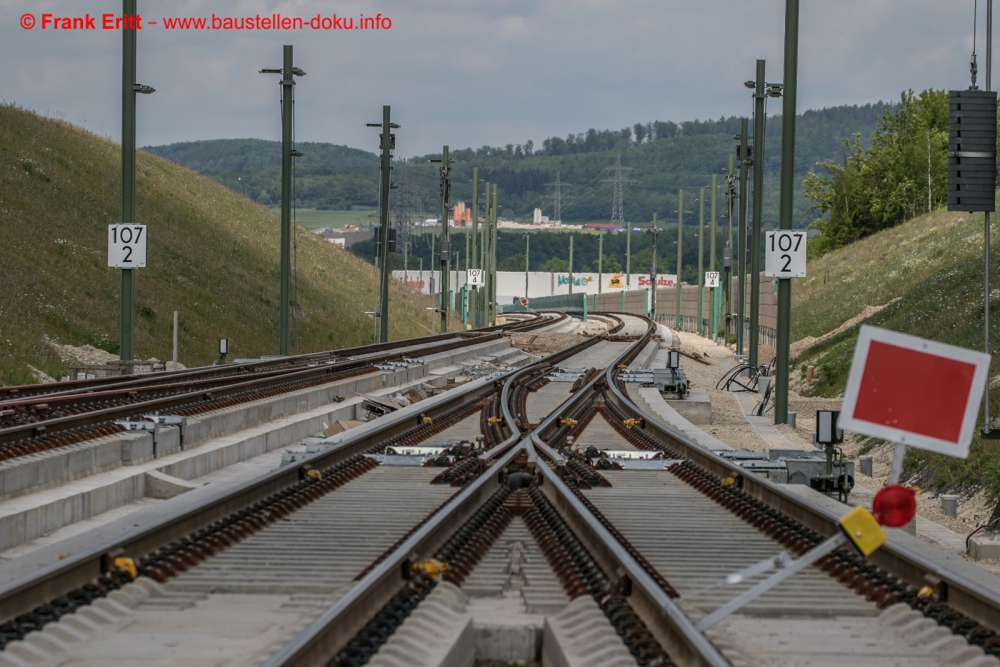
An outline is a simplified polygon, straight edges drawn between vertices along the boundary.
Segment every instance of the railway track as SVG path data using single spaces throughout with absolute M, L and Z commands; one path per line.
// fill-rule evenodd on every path
M 471 656 L 521 650 L 544 655 L 549 664 L 730 665 L 829 664 L 996 666 L 1000 647 L 1000 596 L 890 542 L 867 559 L 845 546 L 705 632 L 697 628 L 705 616 L 761 579 L 752 577 L 724 586 L 727 576 L 780 554 L 796 557 L 839 529 L 835 513 L 731 464 L 657 423 L 637 407 L 616 375 L 647 350 L 658 329 L 642 317 L 604 314 L 609 335 L 592 338 L 502 376 L 473 381 L 347 433 L 326 451 L 175 512 L 16 581 L 0 585 L 0 665 L 197 664 L 352 665 L 470 664 Z
M 553 317 L 537 316 L 513 324 L 478 331 L 474 334 L 446 334 L 393 344 L 381 344 L 339 351 L 140 376 L 135 378 L 108 378 L 44 385 L 32 385 L 4 388 L 7 400 L 0 400 L 0 461 L 64 446 L 92 438 L 126 430 L 119 421 L 150 415 L 190 416 L 272 395 L 289 392 L 377 371 L 378 366 L 451 350 L 501 337 L 504 330 L 517 332 L 528 331 L 552 324 Z

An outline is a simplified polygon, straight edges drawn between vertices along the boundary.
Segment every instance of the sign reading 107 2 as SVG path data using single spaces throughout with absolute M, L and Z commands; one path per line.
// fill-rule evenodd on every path
M 806 239 L 807 233 L 803 231 L 779 230 L 767 232 L 765 242 L 765 276 L 777 278 L 800 278 L 806 276 Z
M 147 241 L 146 226 L 137 224 L 116 224 L 108 226 L 108 266 L 113 268 L 130 269 L 146 267 L 146 255 Z

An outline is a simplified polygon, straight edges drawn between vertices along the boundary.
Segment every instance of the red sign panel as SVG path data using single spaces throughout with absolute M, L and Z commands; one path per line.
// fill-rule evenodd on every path
M 850 372 L 839 424 L 841 428 L 907 445 L 966 458 L 991 359 L 986 354 L 869 326 L 862 326 Z
M 528 299 L 526 298 L 521 298 L 520 301 L 521 305 L 526 307 L 528 304 Z

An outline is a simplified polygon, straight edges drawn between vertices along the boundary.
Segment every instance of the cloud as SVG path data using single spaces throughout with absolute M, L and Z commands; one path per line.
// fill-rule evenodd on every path
M 277 80 L 256 70 L 280 65 L 282 44 L 294 44 L 296 64 L 309 73 L 296 86 L 297 135 L 300 140 L 331 141 L 374 150 L 376 139 L 364 127 L 388 103 L 403 127 L 397 135 L 400 155 L 427 153 L 446 143 L 454 147 L 515 143 L 594 128 L 620 128 L 640 121 L 704 119 L 748 113 L 750 102 L 741 82 L 753 78 L 756 58 L 767 59 L 768 81 L 782 80 L 784 3 L 779 0 L 718 0 L 709 3 L 672 0 L 499 0 L 486 4 L 455 0 L 211 0 L 137 0 L 146 20 L 160 20 L 139 33 L 139 80 L 157 88 L 157 94 L 140 101 L 139 141 L 150 144 L 220 137 L 279 137 Z M 895 99 L 903 89 L 967 87 L 972 2 L 943 3 L 932 0 L 842 0 L 801 5 L 799 109 Z M 120 35 L 116 33 L 59 33 L 18 27 L 23 12 L 75 15 L 121 12 L 120 0 L 0 0 L 0 94 L 6 101 L 45 111 L 61 111 L 72 121 L 113 136 L 120 125 Z M 164 17 L 211 17 L 271 16 L 390 16 L 393 28 L 379 31 L 168 31 L 161 22 Z M 980 77 L 986 70 L 980 33 Z

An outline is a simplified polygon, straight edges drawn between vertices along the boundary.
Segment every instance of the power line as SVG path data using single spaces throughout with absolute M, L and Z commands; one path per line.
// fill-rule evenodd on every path
M 546 183 L 545 186 L 549 189 L 552 194 L 544 196 L 544 199 L 548 199 L 554 202 L 553 220 L 560 223 L 562 219 L 562 202 L 574 199 L 575 197 L 563 194 L 563 189 L 573 188 L 572 184 L 562 182 L 560 178 L 560 173 L 558 170 L 555 183 Z
M 622 172 L 632 171 L 632 168 L 624 167 L 621 164 L 620 153 L 618 153 L 615 166 L 605 168 L 604 172 L 612 172 L 615 176 L 611 179 L 602 179 L 602 182 L 609 182 L 614 184 L 614 191 L 611 224 L 616 223 L 623 227 L 625 226 L 623 207 L 623 191 L 626 184 L 636 184 L 640 181 L 623 177 Z

